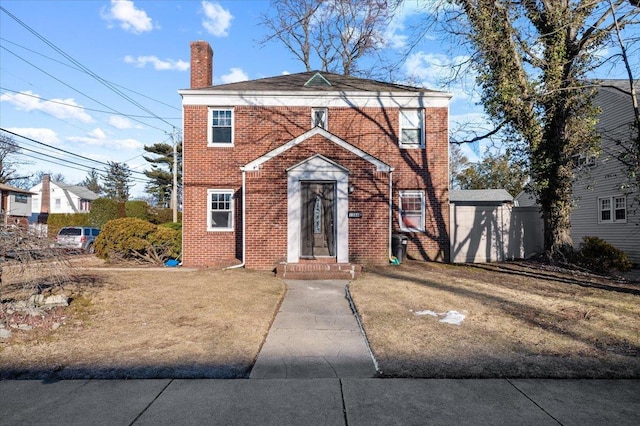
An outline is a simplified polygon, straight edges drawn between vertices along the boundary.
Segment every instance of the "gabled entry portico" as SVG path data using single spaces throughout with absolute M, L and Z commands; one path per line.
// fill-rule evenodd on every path
M 301 259 L 335 258 L 337 263 L 345 263 L 349 262 L 348 237 L 348 182 L 349 170 L 320 155 L 316 154 L 287 170 L 288 184 L 288 240 L 287 263 L 297 263 Z M 321 249 L 326 245 L 326 251 Z

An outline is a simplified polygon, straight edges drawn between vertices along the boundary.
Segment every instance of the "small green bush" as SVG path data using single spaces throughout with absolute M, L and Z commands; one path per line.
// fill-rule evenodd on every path
M 89 215 L 89 225 L 97 228 L 101 228 L 109 221 L 124 216 L 119 214 L 119 209 L 118 202 L 107 198 L 99 198 L 91 202 L 91 207 Z
M 585 236 L 579 249 L 575 254 L 575 260 L 577 264 L 590 270 L 597 272 L 606 273 L 612 270 L 625 271 L 631 269 L 632 264 L 626 254 L 609 243 L 597 237 Z
M 108 222 L 104 225 L 100 234 L 96 239 L 94 246 L 96 255 L 107 260 L 135 260 L 160 264 L 170 258 L 179 258 L 181 249 L 181 232 L 155 225 L 149 222 L 136 218 L 120 218 Z
M 125 213 L 126 217 L 133 217 L 141 219 L 146 221 L 149 219 L 148 214 L 148 204 L 144 201 L 127 201 L 125 204 Z
M 150 208 L 149 211 L 149 216 L 148 220 L 155 224 L 161 224 L 171 222 L 173 221 L 173 210 L 169 208 Z M 178 222 L 182 222 L 182 213 L 178 211 Z
M 165 227 L 178 231 L 181 231 L 182 229 L 182 223 L 180 222 L 166 222 L 168 223 L 163 223 L 159 225 Z

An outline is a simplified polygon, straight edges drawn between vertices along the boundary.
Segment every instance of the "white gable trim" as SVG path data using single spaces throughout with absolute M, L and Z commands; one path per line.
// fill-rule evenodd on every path
M 287 169 L 287 173 L 298 168 L 309 168 L 309 166 L 315 170 L 332 170 L 339 169 L 344 172 L 349 173 L 349 169 L 327 158 L 320 154 L 316 154 Z
M 241 167 L 241 171 L 255 171 L 259 170 L 260 166 L 271 159 L 276 157 L 299 144 L 316 135 L 321 135 L 335 144 L 345 149 L 358 157 L 367 161 L 376 167 L 376 171 L 383 172 L 389 172 L 394 170 L 388 165 L 338 137 L 319 127 L 314 128 L 271 151 Z

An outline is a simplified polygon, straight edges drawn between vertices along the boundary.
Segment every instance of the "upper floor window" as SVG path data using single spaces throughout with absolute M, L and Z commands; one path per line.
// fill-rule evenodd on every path
M 626 223 L 626 196 L 613 196 L 611 197 L 604 197 L 598 198 L 598 223 L 611 223 L 615 222 L 622 223 Z
M 572 163 L 574 168 L 579 168 L 585 166 L 595 166 L 596 162 L 596 155 L 589 153 L 581 153 L 572 156 Z
M 327 120 L 328 116 L 328 110 L 325 108 L 312 108 L 312 127 L 320 127 L 326 130 L 328 130 Z
M 25 205 L 28 201 L 28 198 L 26 194 L 15 194 L 14 196 L 16 204 L 17 203 L 25 203 Z
M 233 231 L 233 190 L 218 190 L 212 189 L 208 191 L 208 210 L 207 229 L 210 231 Z
M 208 145 L 233 145 L 233 109 L 227 108 L 210 108 L 208 120 L 209 121 L 208 132 Z
M 425 228 L 425 196 L 424 191 L 400 191 L 399 205 L 400 217 L 400 228 L 402 231 L 413 232 L 424 232 Z
M 400 140 L 399 142 L 400 148 L 420 148 L 424 147 L 423 134 L 424 136 L 424 130 L 423 111 L 418 109 L 400 110 Z

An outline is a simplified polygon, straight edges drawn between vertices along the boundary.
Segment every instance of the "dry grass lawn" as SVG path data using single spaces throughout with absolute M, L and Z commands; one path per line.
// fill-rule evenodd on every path
M 382 374 L 387 376 L 479 378 L 494 377 L 557 378 L 640 378 L 640 285 L 625 284 L 581 273 L 539 268 L 531 269 L 529 264 L 505 264 L 506 271 L 487 270 L 481 267 L 409 262 L 399 266 L 369 270 L 364 277 L 350 284 L 350 290 Z M 439 322 L 439 317 L 415 314 L 423 309 L 439 313 L 454 310 L 467 315 L 461 325 L 452 325 Z
M 68 308 L 58 308 L 33 329 L 28 331 L 12 329 L 13 336 L 7 341 L 0 341 L 0 378 L 118 378 L 205 377 L 226 378 L 247 376 L 268 331 L 285 291 L 282 281 L 267 273 L 240 270 L 218 271 L 214 270 L 188 271 L 166 268 L 145 270 L 77 270 L 74 284 L 66 285 L 64 291 L 74 299 Z M 19 292 L 20 287 L 15 282 L 5 286 L 4 298 L 8 298 L 7 290 Z M 11 278 L 5 274 L 5 282 Z

